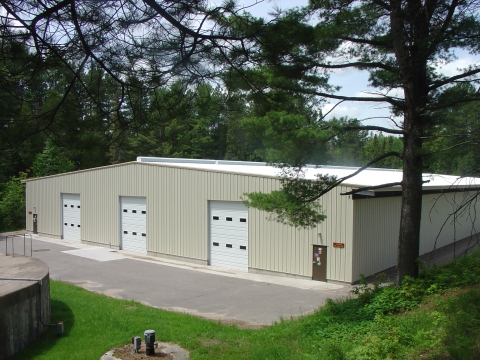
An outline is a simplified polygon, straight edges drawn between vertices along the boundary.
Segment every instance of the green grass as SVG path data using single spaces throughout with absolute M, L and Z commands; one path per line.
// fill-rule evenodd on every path
M 119 300 L 96 294 L 65 283 L 52 281 L 51 286 L 52 321 L 64 320 L 65 335 L 58 339 L 50 329 L 38 340 L 12 359 L 99 359 L 102 354 L 112 348 L 129 342 L 132 336 L 142 336 L 145 329 L 155 329 L 157 340 L 177 343 L 191 352 L 191 359 L 327 359 L 331 360 L 356 359 L 480 359 L 480 259 L 478 254 L 443 268 L 425 271 L 418 280 L 407 279 L 403 287 L 375 288 L 358 287 L 358 298 L 339 302 L 330 301 L 314 314 L 294 320 L 282 321 L 272 326 L 259 329 L 241 329 L 183 314 L 169 312 L 144 306 L 136 302 Z

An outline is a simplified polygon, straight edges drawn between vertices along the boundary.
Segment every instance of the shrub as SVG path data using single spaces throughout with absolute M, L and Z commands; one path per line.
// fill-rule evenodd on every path
M 364 307 L 359 311 L 369 318 L 377 314 L 391 314 L 406 310 L 411 310 L 417 307 L 427 295 L 432 295 L 441 292 L 446 289 L 462 287 L 473 285 L 480 282 L 480 259 L 476 256 L 466 256 L 454 262 L 440 268 L 434 267 L 427 269 L 423 269 L 418 279 L 416 279 L 406 276 L 401 286 L 392 285 L 381 287 L 378 282 L 370 286 L 366 282 L 363 276 L 361 279 L 361 285 L 355 288 L 352 292 L 357 295 L 358 300 Z
M 26 174 L 21 173 L 19 177 L 15 177 L 10 181 L 4 185 L 0 195 L 0 231 L 8 231 L 21 229 L 25 229 L 25 190 L 20 181 L 26 178 Z
M 476 287 L 459 296 L 456 300 L 448 302 L 444 310 L 446 316 L 445 325 L 446 333 L 443 342 L 452 359 L 480 359 L 480 309 L 478 305 L 480 302 L 480 288 Z

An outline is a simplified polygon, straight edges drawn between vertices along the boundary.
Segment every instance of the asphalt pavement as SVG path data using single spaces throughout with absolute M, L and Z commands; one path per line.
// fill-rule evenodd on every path
M 327 299 L 347 298 L 351 289 L 350 285 L 327 283 L 301 279 L 245 273 L 147 256 L 140 256 L 122 251 L 101 247 L 69 242 L 63 240 L 32 235 L 32 248 L 30 248 L 30 238 L 26 236 L 25 254 L 42 260 L 49 266 L 51 279 L 65 281 L 95 292 L 122 299 L 134 300 L 144 304 L 168 310 L 186 313 L 245 326 L 269 325 L 281 319 L 287 319 L 311 313 L 324 304 Z M 15 253 L 24 255 L 23 236 L 18 236 L 14 238 Z M 6 250 L 5 233 L 0 238 L 0 254 L 4 254 Z M 8 254 L 12 251 L 12 238 L 8 238 Z

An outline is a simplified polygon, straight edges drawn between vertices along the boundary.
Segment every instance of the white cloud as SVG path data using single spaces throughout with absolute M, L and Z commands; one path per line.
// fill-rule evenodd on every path
M 397 129 L 395 123 L 400 124 L 403 119 L 401 118 L 395 118 L 391 119 L 392 114 L 391 113 L 388 105 L 384 103 L 366 102 L 345 102 L 336 107 L 332 110 L 336 103 L 331 103 L 325 104 L 322 108 L 322 112 L 325 116 L 329 110 L 333 111 L 326 116 L 325 120 L 329 120 L 335 117 L 336 118 L 344 117 L 355 118 L 361 121 L 363 125 L 371 125 L 380 126 L 392 129 Z
M 462 58 L 458 59 L 446 64 L 438 64 L 435 68 L 437 72 L 449 77 L 457 75 L 461 73 L 463 69 L 467 68 L 471 65 L 479 65 L 479 59 L 472 56 L 467 56 Z
M 355 118 L 359 116 L 360 112 L 358 108 L 356 107 L 351 107 L 339 105 L 340 106 L 337 106 L 330 112 L 326 118 L 327 120 L 332 118 L 334 117 L 338 118 L 343 117 Z M 335 105 L 336 104 L 327 103 L 329 104 L 325 104 L 322 108 L 322 114 L 327 114 Z

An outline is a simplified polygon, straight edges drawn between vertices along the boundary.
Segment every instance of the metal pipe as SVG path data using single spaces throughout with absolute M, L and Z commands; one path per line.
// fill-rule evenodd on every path
M 42 279 L 40 278 L 10 278 L 0 277 L 0 280 L 15 281 L 34 281 L 38 282 L 39 288 L 39 319 L 40 323 L 44 326 L 51 327 L 56 327 L 57 335 L 61 335 L 63 332 L 63 322 L 58 322 L 55 324 L 45 324 L 42 319 L 42 310 L 41 303 L 42 294 L 41 290 L 42 284 Z
M 15 237 L 21 237 L 22 234 L 14 234 L 12 235 L 6 235 L 5 239 L 6 241 L 6 247 L 5 254 L 7 257 L 8 253 L 8 238 L 10 237 L 12 241 L 12 257 L 16 256 L 15 255 L 14 246 L 14 241 Z M 33 257 L 33 252 L 32 235 L 30 234 L 23 234 L 24 242 L 24 256 L 26 256 L 26 237 L 27 235 L 30 236 L 30 241 L 31 257 Z
M 31 252 L 30 257 L 33 257 L 33 252 L 32 235 L 30 234 L 23 234 L 24 238 L 24 256 L 26 256 L 25 251 L 25 237 L 28 235 L 30 238 L 30 248 Z

